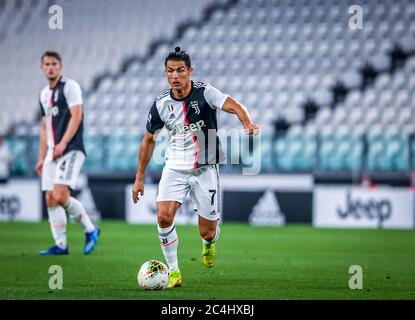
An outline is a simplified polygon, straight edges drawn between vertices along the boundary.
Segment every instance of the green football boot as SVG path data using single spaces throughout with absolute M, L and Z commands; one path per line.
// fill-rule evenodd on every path
M 180 287 L 182 286 L 183 280 L 182 282 L 182 277 L 180 272 L 171 272 L 169 282 L 167 288 Z
M 211 243 L 213 244 L 207 245 L 203 244 L 202 249 L 202 260 L 204 265 L 209 268 L 213 267 L 214 263 L 215 263 L 216 249 L 215 243 Z

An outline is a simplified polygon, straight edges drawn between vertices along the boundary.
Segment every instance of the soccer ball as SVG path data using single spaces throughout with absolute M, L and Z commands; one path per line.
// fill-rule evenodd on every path
M 170 275 L 168 267 L 163 263 L 157 260 L 150 260 L 141 265 L 137 277 L 138 283 L 140 287 L 146 290 L 161 290 L 166 289 L 168 284 Z

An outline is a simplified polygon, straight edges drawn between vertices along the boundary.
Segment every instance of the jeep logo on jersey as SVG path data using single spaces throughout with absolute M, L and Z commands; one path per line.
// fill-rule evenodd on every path
M 198 101 L 191 101 L 190 103 L 190 107 L 194 109 L 196 114 L 200 114 L 200 110 L 198 105 Z
M 205 126 L 205 124 L 203 120 L 201 120 L 195 123 L 190 123 L 192 124 L 182 126 L 178 125 L 174 128 L 172 134 L 174 135 L 178 133 L 183 134 L 185 134 L 189 132 L 190 131 L 192 132 L 200 130 Z
M 59 110 L 57 106 L 54 106 L 52 109 L 52 116 L 57 116 L 59 114 Z
M 46 116 L 50 116 L 51 115 L 55 117 L 59 114 L 59 110 L 57 106 L 52 107 L 51 109 L 47 109 L 46 112 Z

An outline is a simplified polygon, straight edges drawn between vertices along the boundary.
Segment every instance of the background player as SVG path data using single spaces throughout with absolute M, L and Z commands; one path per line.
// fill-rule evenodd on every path
M 192 70 L 190 57 L 186 52 L 177 47 L 165 58 L 165 68 L 168 82 L 171 88 L 156 99 L 151 108 L 147 122 L 147 131 L 141 143 L 136 177 L 132 191 L 132 197 L 135 204 L 138 200 L 138 194 L 144 195 L 144 184 L 143 179 L 146 167 L 152 155 L 154 149 L 156 132 L 165 126 L 169 134 L 168 144 L 166 152 L 165 165 L 159 185 L 157 200 L 157 210 L 158 230 L 162 251 L 170 270 L 170 280 L 168 287 L 180 287 L 182 283 L 182 278 L 178 265 L 177 253 L 178 239 L 174 222 L 174 216 L 189 191 L 199 216 L 199 229 L 202 240 L 202 261 L 205 266 L 212 267 L 215 262 L 215 245 L 220 233 L 218 222 L 220 215 L 220 198 L 218 164 L 222 156 L 219 140 L 216 134 L 217 128 L 216 109 L 221 109 L 237 116 L 248 134 L 257 134 L 259 130 L 256 124 L 252 122 L 246 107 L 229 96 L 222 93 L 211 85 L 198 82 L 191 81 Z
M 42 189 L 45 193 L 49 220 L 55 245 L 44 251 L 40 251 L 40 255 L 54 255 L 69 254 L 66 234 L 67 220 L 66 214 L 72 217 L 83 226 L 86 234 L 86 240 L 84 248 L 84 254 L 88 254 L 93 251 L 98 241 L 100 230 L 91 221 L 82 204 L 76 199 L 70 196 L 70 188 L 74 188 L 86 156 L 83 140 L 83 105 L 81 88 L 77 82 L 61 76 L 62 62 L 60 55 L 55 52 L 45 52 L 41 59 L 41 68 L 50 83 L 40 92 L 40 106 L 42 114 L 42 122 L 40 132 L 40 141 L 39 156 L 36 170 L 41 177 Z

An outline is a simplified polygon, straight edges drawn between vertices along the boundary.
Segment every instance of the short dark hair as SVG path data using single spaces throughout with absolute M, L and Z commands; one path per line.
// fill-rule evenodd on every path
M 184 61 L 187 67 L 190 68 L 191 66 L 191 60 L 189 54 L 185 51 L 183 49 L 182 51 L 180 47 L 175 47 L 174 51 L 171 51 L 168 55 L 165 60 L 165 66 L 167 65 L 167 61 L 169 60 L 180 61 Z
M 44 56 L 45 57 L 51 57 L 56 58 L 61 64 L 62 60 L 62 59 L 59 53 L 54 51 L 48 51 L 44 52 L 41 58 L 41 62 L 43 63 Z

